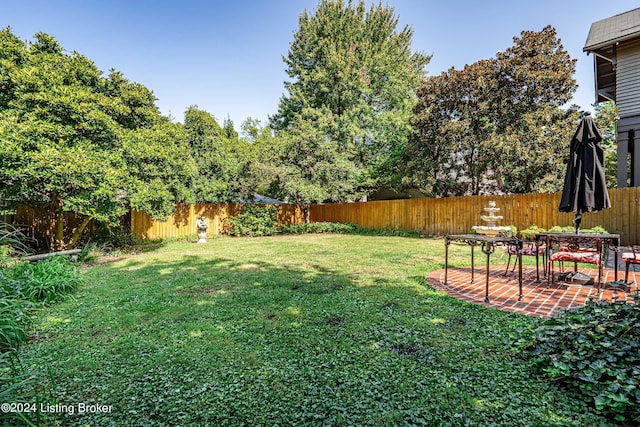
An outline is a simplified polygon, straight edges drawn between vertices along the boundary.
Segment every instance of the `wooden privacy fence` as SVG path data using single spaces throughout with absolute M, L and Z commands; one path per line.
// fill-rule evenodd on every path
M 560 213 L 558 209 L 561 193 L 552 194 L 525 194 L 412 199 L 334 204 L 313 205 L 310 210 L 311 222 L 350 222 L 366 228 L 413 230 L 417 230 L 426 235 L 437 235 L 466 233 L 475 225 L 485 225 L 479 216 L 486 214 L 483 210 L 492 199 L 501 210 L 496 214 L 504 217 L 497 225 L 514 225 L 520 230 L 533 225 L 546 229 L 556 226 L 572 226 L 575 213 Z M 584 229 L 600 225 L 612 233 L 620 234 L 623 245 L 640 243 L 640 187 L 609 189 L 612 208 L 598 212 L 582 214 L 582 227 Z
M 192 236 L 197 234 L 196 223 L 197 217 L 203 214 L 208 225 L 207 234 L 216 235 L 223 233 L 226 219 L 239 215 L 242 211 L 242 204 L 210 204 L 178 205 L 174 214 L 164 221 L 156 221 L 143 212 L 131 211 L 131 230 L 133 235 L 139 238 L 151 239 Z M 278 210 L 278 224 L 283 225 L 301 224 L 304 220 L 303 212 L 294 205 L 275 205 Z
M 497 213 L 504 218 L 497 225 L 514 225 L 521 230 L 534 224 L 542 228 L 548 229 L 555 225 L 572 226 L 574 213 L 559 213 L 558 208 L 561 193 L 548 194 L 529 194 L 433 198 L 313 205 L 310 209 L 311 222 L 351 222 L 363 227 L 385 229 L 417 230 L 426 235 L 438 235 L 468 232 L 475 225 L 484 225 L 480 218 L 491 199 L 501 210 Z M 133 235 L 142 238 L 164 238 L 188 236 L 195 236 L 197 232 L 195 224 L 198 215 L 204 215 L 209 226 L 208 233 L 214 235 L 222 233 L 226 218 L 237 216 L 242 209 L 240 204 L 196 204 L 192 205 L 178 205 L 174 214 L 165 221 L 155 221 L 142 212 L 131 211 L 131 230 Z M 583 214 L 582 228 L 589 228 L 600 225 L 612 233 L 620 234 L 622 245 L 640 244 L 640 187 L 609 189 L 612 208 L 600 212 Z M 4 218 L 12 223 L 27 225 L 30 236 L 46 241 L 52 235 L 51 220 L 44 213 L 22 206 L 11 218 Z M 276 205 L 278 209 L 278 220 L 280 224 L 298 224 L 304 222 L 304 214 L 294 205 Z M 74 221 L 69 221 L 69 227 L 73 226 Z
M 10 214 L 4 215 L 4 221 L 11 224 L 17 225 L 29 240 L 27 243 L 31 246 L 39 248 L 52 248 L 55 231 L 55 221 L 52 212 L 34 208 L 29 206 L 21 205 L 16 210 L 14 214 Z M 72 235 L 74 231 L 82 222 L 82 218 L 70 212 L 64 214 L 64 235 L 68 236 Z M 85 230 L 85 232 L 91 231 L 95 229 L 95 223 L 91 223 Z

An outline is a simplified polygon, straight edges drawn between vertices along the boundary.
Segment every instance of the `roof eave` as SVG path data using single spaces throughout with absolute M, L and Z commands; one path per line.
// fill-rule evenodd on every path
M 600 49 L 619 44 L 619 43 L 634 39 L 640 38 L 640 32 L 631 34 L 621 37 L 609 40 L 596 44 L 589 46 L 584 45 L 583 52 L 592 52 Z

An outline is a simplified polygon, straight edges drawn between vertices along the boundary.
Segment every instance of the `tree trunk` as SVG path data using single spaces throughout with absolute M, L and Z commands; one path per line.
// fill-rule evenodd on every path
M 300 206 L 304 216 L 304 222 L 305 224 L 309 224 L 310 222 L 310 205 L 306 204 Z
M 78 240 L 89 223 L 91 222 L 92 218 L 88 216 L 85 216 L 82 222 L 74 232 L 68 244 L 67 243 L 67 248 L 72 249 L 74 249 L 76 244 Z
M 65 214 L 62 208 L 62 202 L 59 197 L 57 193 L 55 193 L 52 198 L 51 203 L 51 211 L 53 215 L 54 225 L 54 237 L 53 242 L 52 249 L 57 251 L 65 249 L 64 240 L 64 218 Z
M 54 250 L 65 250 L 64 237 L 64 211 L 57 211 L 55 215 L 55 231 Z

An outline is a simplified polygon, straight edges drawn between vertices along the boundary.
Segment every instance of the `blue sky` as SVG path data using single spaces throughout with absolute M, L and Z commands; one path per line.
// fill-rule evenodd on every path
M 180 122 L 187 107 L 194 105 L 214 115 L 221 122 L 229 116 L 237 129 L 248 116 L 264 121 L 277 110 L 278 101 L 284 92 L 285 65 L 282 60 L 298 27 L 298 16 L 303 10 L 314 11 L 318 0 L 235 0 L 215 1 L 193 0 L 0 0 L 0 29 L 9 26 L 22 40 L 32 40 L 35 33 L 41 31 L 55 37 L 67 52 L 76 51 L 92 59 L 104 73 L 113 68 L 122 72 L 129 80 L 141 83 L 154 92 L 161 112 Z M 580 86 L 573 101 L 589 111 L 594 100 L 593 58 L 582 51 L 591 23 L 639 7 L 639 0 L 543 0 L 535 1 L 507 0 L 389 0 L 382 3 L 393 7 L 402 27 L 409 24 L 414 30 L 413 50 L 434 55 L 427 69 L 428 75 L 436 75 L 452 67 L 460 69 L 466 64 L 493 57 L 513 44 L 513 38 L 525 30 L 539 31 L 546 25 L 554 25 L 564 46 L 577 61 L 576 78 Z

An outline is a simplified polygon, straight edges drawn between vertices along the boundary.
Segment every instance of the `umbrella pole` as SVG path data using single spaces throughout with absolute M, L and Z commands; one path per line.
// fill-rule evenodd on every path
M 576 234 L 579 234 L 580 230 L 581 219 L 582 219 L 581 213 L 580 209 L 578 209 L 575 216 L 573 222 L 574 220 L 575 226 L 575 230 Z

